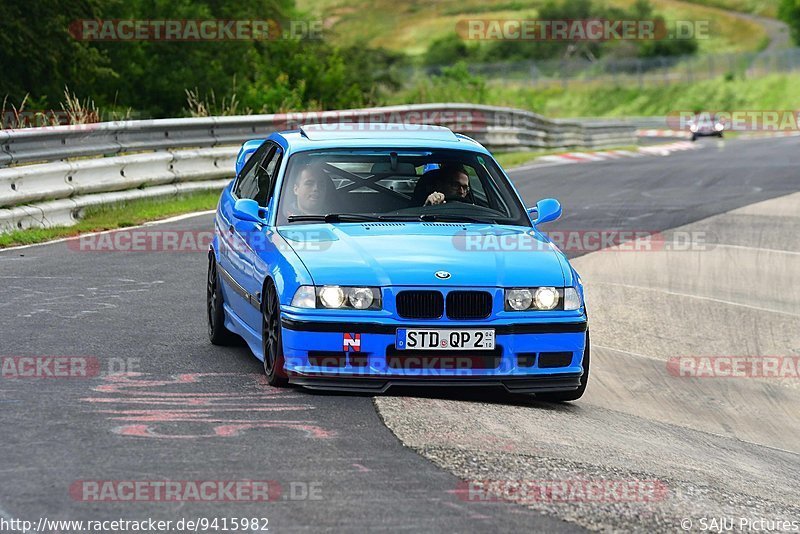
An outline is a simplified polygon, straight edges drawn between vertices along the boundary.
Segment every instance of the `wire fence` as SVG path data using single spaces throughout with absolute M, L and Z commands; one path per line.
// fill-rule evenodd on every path
M 605 58 L 593 61 L 581 58 L 485 64 L 472 64 L 467 67 L 473 74 L 482 76 L 491 81 L 513 82 L 538 86 L 560 85 L 566 88 L 573 83 L 613 84 L 639 87 L 693 82 L 726 76 L 742 78 L 760 77 L 766 74 L 800 70 L 800 47 L 772 51 L 644 58 Z M 425 77 L 442 72 L 442 67 L 430 67 L 423 70 Z

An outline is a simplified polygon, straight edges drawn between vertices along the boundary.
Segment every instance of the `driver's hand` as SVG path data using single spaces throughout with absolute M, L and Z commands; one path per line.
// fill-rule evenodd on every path
M 427 198 L 424 205 L 436 205 L 446 203 L 445 196 L 443 193 L 437 192 L 432 192 Z

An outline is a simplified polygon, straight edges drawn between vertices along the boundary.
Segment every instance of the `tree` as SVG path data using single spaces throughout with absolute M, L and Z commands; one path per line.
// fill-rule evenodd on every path
M 70 23 L 81 18 L 97 18 L 101 12 L 101 0 L 83 0 L 71 2 L 56 0 L 4 0 L 0 23 L 0 100 L 7 97 L 10 104 L 18 105 L 29 92 L 36 102 L 43 106 L 55 106 L 63 97 L 66 84 L 78 94 L 87 94 L 98 83 L 113 79 L 114 72 L 107 57 L 90 43 L 74 39 L 69 32 Z
M 459 35 L 453 33 L 432 41 L 425 53 L 423 59 L 424 65 L 433 66 L 451 65 L 459 61 L 467 59 L 470 50 Z
M 793 40 L 800 46 L 800 0 L 781 0 L 778 11 L 778 17 L 788 24 Z
M 70 25 L 81 20 L 241 20 L 276 21 L 281 29 L 290 28 L 290 21 L 301 19 L 292 0 L 81 0 L 66 3 L 61 0 L 38 0 L 26 3 L 21 0 L 6 0 L 0 24 L 0 99 L 7 95 L 10 103 L 17 106 L 29 92 L 33 103 L 58 107 L 67 85 L 80 99 L 90 97 L 102 111 L 111 108 L 132 109 L 134 117 L 167 117 L 187 114 L 187 89 L 196 100 L 232 101 L 234 94 L 241 108 L 262 112 L 308 109 L 332 109 L 380 103 L 383 88 L 397 87 L 402 56 L 362 45 L 341 49 L 314 35 L 295 38 L 279 33 L 270 39 L 209 41 L 143 40 L 88 41 L 70 34 Z

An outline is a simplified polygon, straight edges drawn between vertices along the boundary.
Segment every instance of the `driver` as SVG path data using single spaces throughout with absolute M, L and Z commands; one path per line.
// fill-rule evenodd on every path
M 440 169 L 433 184 L 433 192 L 429 194 L 425 201 L 424 205 L 436 205 L 446 203 L 447 199 L 462 201 L 466 198 L 470 190 L 469 181 L 469 176 L 462 165 L 445 164 Z
M 311 164 L 306 166 L 301 170 L 292 187 L 293 198 L 290 198 L 286 211 L 286 215 L 316 215 L 323 214 L 329 207 L 329 199 L 335 187 L 330 177 L 325 173 L 320 164 Z

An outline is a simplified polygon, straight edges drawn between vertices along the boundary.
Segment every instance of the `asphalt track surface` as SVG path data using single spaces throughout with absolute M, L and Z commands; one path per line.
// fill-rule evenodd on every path
M 732 531 L 781 530 L 776 521 L 787 521 L 783 530 L 800 529 L 800 497 L 796 482 L 800 477 L 800 364 L 800 192 L 737 208 L 672 230 L 654 239 L 592 252 L 572 260 L 584 280 L 590 314 L 593 371 L 590 385 L 581 401 L 570 405 L 551 405 L 520 396 L 499 404 L 468 393 L 456 398 L 430 394 L 413 398 L 383 396 L 375 401 L 386 424 L 404 443 L 470 483 L 476 499 L 488 492 L 592 529 L 612 531 L 673 531 L 685 526 L 714 530 L 711 518 L 724 518 L 736 527 Z M 612 490 L 626 484 L 638 488 L 657 487 L 663 491 L 641 491 L 621 500 Z M 586 481 L 601 482 L 612 491 L 589 493 Z M 575 251 L 580 241 L 566 242 Z
M 563 510 L 543 510 L 502 502 L 467 502 L 459 492 L 459 469 L 431 460 L 404 446 L 379 418 L 371 396 L 319 394 L 300 390 L 276 391 L 263 383 L 260 364 L 244 347 L 218 348 L 207 343 L 205 316 L 205 253 L 79 252 L 62 243 L 0 252 L 0 356 L 83 356 L 97 358 L 103 375 L 95 378 L 0 379 L 0 474 L 0 513 L 4 518 L 105 519 L 268 517 L 271 532 L 334 530 L 351 531 L 581 531 L 580 521 L 565 522 Z M 528 204 L 547 196 L 561 199 L 565 216 L 550 229 L 661 231 L 800 190 L 800 143 L 794 138 L 722 142 L 703 140 L 702 150 L 624 160 L 522 169 L 511 174 Z M 266 480 L 278 482 L 283 490 L 274 502 L 87 502 L 69 488 L 80 480 L 153 481 L 176 480 Z M 559 433 L 561 417 L 581 417 L 580 409 L 547 406 L 488 391 L 468 399 L 465 405 L 483 405 L 511 413 L 522 404 L 549 415 L 548 432 Z M 210 215 L 157 225 L 153 229 L 210 230 Z M 458 393 L 397 390 L 387 395 L 423 401 L 428 397 L 460 402 Z M 669 425 L 629 414 L 618 421 L 633 433 L 651 431 L 654 424 Z M 123 364 L 141 374 L 124 378 L 105 375 L 106 370 L 118 371 Z M 586 415 L 587 428 L 603 431 L 603 422 Z M 797 465 L 797 450 L 781 460 Z M 321 498 L 302 498 L 309 487 Z M 741 460 L 758 457 L 756 449 Z M 502 461 L 486 457 L 487 466 Z M 694 460 L 703 462 L 701 449 Z

